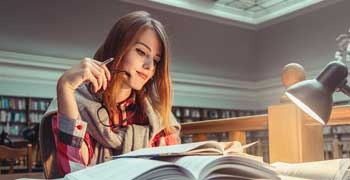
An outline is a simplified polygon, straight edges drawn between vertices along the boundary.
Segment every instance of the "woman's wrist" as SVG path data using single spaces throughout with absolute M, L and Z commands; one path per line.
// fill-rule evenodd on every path
M 63 92 L 69 92 L 67 93 L 72 92 L 73 94 L 75 90 L 74 87 L 73 88 L 70 82 L 70 81 L 67 80 L 64 75 L 60 77 L 57 84 L 57 90 Z
M 58 112 L 62 114 L 71 119 L 75 119 L 79 116 L 78 111 L 74 93 L 75 91 L 70 84 L 70 82 L 65 80 L 63 76 L 58 80 L 57 87 L 57 92 L 58 108 Z

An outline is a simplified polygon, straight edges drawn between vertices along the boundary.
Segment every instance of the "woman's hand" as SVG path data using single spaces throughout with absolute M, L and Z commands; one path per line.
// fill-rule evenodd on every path
M 87 82 L 91 82 L 93 86 L 95 92 L 99 91 L 102 87 L 104 90 L 107 88 L 107 84 L 110 79 L 111 79 L 111 75 L 106 65 L 101 62 L 95 60 L 90 58 L 83 58 L 80 63 L 76 65 L 64 72 L 64 73 L 61 77 L 58 82 L 58 87 L 59 85 L 60 89 L 69 90 L 73 91 L 79 87 L 82 83 Z
M 87 82 L 92 82 L 95 93 L 102 88 L 105 89 L 107 88 L 107 79 L 110 80 L 111 76 L 109 71 L 106 66 L 106 65 L 101 62 L 88 58 L 84 58 L 80 63 L 74 66 L 68 70 L 64 72 L 64 73 L 59 80 L 57 86 L 58 112 L 63 114 L 67 117 L 71 119 L 77 119 L 80 117 L 76 100 L 75 99 L 74 92 L 82 83 Z

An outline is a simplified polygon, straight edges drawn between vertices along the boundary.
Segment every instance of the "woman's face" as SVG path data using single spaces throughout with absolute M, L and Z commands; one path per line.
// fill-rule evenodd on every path
M 161 53 L 162 47 L 161 42 L 156 32 L 153 29 L 147 28 L 142 31 L 136 39 L 135 43 L 131 47 L 126 53 L 123 59 L 122 69 L 129 73 L 131 76 L 125 76 L 123 83 L 123 88 L 131 88 L 137 90 L 141 90 L 148 80 L 152 78 L 155 72 L 157 65 L 161 59 Z

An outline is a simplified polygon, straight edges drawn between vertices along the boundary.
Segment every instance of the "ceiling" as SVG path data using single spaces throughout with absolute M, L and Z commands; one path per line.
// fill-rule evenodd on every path
M 165 10 L 202 18 L 239 26 L 251 29 L 258 29 L 262 27 L 275 22 L 279 19 L 300 13 L 337 2 L 337 0 L 146 0 L 142 1 L 128 0 L 123 0 L 127 2 Z

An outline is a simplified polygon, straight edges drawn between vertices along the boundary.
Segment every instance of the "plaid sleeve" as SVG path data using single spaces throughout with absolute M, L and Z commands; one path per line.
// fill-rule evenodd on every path
M 83 160 L 80 150 L 82 143 L 85 142 L 88 147 L 89 151 L 89 157 L 91 160 L 91 155 L 93 154 L 91 146 L 91 142 L 89 136 L 86 132 L 86 123 L 79 120 L 72 120 L 67 118 L 59 113 L 53 117 L 52 122 L 52 128 L 54 136 L 57 151 L 56 155 L 59 171 L 64 175 L 68 173 L 76 171 L 85 168 L 86 166 Z
M 167 134 L 163 131 L 159 132 L 161 133 L 156 134 L 152 140 L 151 139 L 150 146 L 152 147 L 165 146 L 172 145 L 181 144 L 181 140 L 179 136 L 179 132 L 177 131 L 171 133 L 167 133 Z
M 59 141 L 67 145 L 74 146 L 72 147 L 80 148 L 83 142 L 85 133 L 86 133 L 87 123 L 81 120 L 76 120 L 70 119 L 65 116 L 62 114 L 58 113 L 57 117 L 58 119 L 58 130 L 57 132 Z
M 181 144 L 181 139 L 179 135 L 179 134 L 178 130 L 177 132 L 171 133 L 167 135 L 164 136 L 165 141 L 166 145 L 172 145 Z

